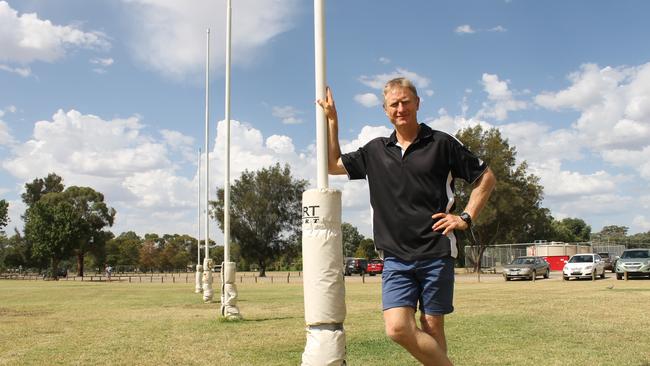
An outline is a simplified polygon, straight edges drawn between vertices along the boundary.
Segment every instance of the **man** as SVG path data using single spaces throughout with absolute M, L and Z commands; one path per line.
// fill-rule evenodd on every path
M 453 312 L 454 258 L 458 255 L 454 230 L 468 230 L 486 203 L 496 183 L 494 175 L 488 167 L 452 136 L 418 123 L 417 116 L 420 100 L 412 83 L 403 77 L 388 81 L 384 89 L 384 111 L 394 127 L 394 133 L 388 138 L 376 138 L 355 152 L 341 155 L 338 138 L 338 118 L 331 90 L 327 89 L 326 99 L 316 101 L 323 109 L 328 120 L 328 170 L 330 174 L 347 174 L 350 179 L 368 179 L 371 205 L 373 209 L 373 230 L 376 249 L 383 255 L 385 263 L 382 279 L 382 298 L 385 327 L 388 336 L 403 347 L 424 365 L 452 365 L 448 358 L 444 328 L 444 315 Z M 474 184 L 469 201 L 462 214 L 456 215 L 450 213 L 454 206 L 453 183 L 457 177 Z M 421 312 L 419 329 L 415 317 L 418 306 Z

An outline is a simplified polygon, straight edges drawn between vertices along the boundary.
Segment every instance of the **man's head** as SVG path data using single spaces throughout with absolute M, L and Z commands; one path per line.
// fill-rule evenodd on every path
M 417 94 L 417 90 L 410 80 L 403 78 L 395 78 L 386 83 L 384 90 L 384 109 L 387 116 L 395 127 L 407 124 L 417 124 L 417 112 L 419 108 L 419 104 L 420 100 Z

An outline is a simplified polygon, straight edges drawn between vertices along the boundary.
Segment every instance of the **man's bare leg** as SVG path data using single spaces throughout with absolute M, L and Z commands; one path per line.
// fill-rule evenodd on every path
M 432 336 L 437 342 L 446 354 L 447 352 L 447 346 L 445 334 L 444 329 L 444 315 L 434 315 L 422 314 L 420 319 L 422 331 Z
M 384 311 L 384 318 L 386 333 L 392 340 L 399 344 L 424 365 L 431 366 L 442 366 L 453 365 L 446 355 L 446 347 L 441 346 L 435 338 L 431 335 L 418 328 L 415 319 L 415 309 L 408 307 L 398 307 L 389 309 Z

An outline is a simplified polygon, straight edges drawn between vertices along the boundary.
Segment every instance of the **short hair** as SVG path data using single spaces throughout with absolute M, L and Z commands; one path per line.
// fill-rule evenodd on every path
M 389 90 L 397 86 L 400 87 L 407 88 L 413 93 L 416 98 L 419 98 L 416 88 L 410 80 L 406 78 L 402 77 L 398 77 L 391 80 L 386 83 L 383 90 L 384 102 L 385 105 L 385 97 Z

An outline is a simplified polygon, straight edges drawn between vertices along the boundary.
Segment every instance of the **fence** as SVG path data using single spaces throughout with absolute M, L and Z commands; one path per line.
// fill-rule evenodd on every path
M 530 252 L 536 253 L 540 252 L 536 249 L 528 251 L 530 247 L 536 247 L 542 245 L 549 245 L 550 243 L 544 242 L 539 243 L 525 243 L 499 244 L 486 247 L 482 256 L 481 265 L 482 268 L 492 269 L 503 265 L 509 263 L 517 257 L 522 256 L 530 255 Z M 565 243 L 571 245 L 590 246 L 593 253 L 608 252 L 613 256 L 620 256 L 626 248 L 626 245 L 616 243 L 586 242 L 588 243 Z M 465 246 L 465 268 L 475 268 L 475 259 L 478 258 L 478 252 L 479 248 L 475 246 Z
M 83 276 L 74 276 L 58 277 L 59 281 L 100 282 L 144 283 L 195 283 L 195 272 L 187 273 L 150 273 L 144 274 L 140 273 L 122 274 L 111 275 L 110 278 L 104 274 L 98 274 Z M 269 273 L 264 277 L 260 277 L 257 273 L 247 272 L 241 272 L 236 275 L 236 283 L 302 283 L 302 272 L 275 272 Z M 35 273 L 1 273 L 0 279 L 25 280 L 52 280 Z M 214 282 L 220 282 L 220 273 L 213 273 Z

